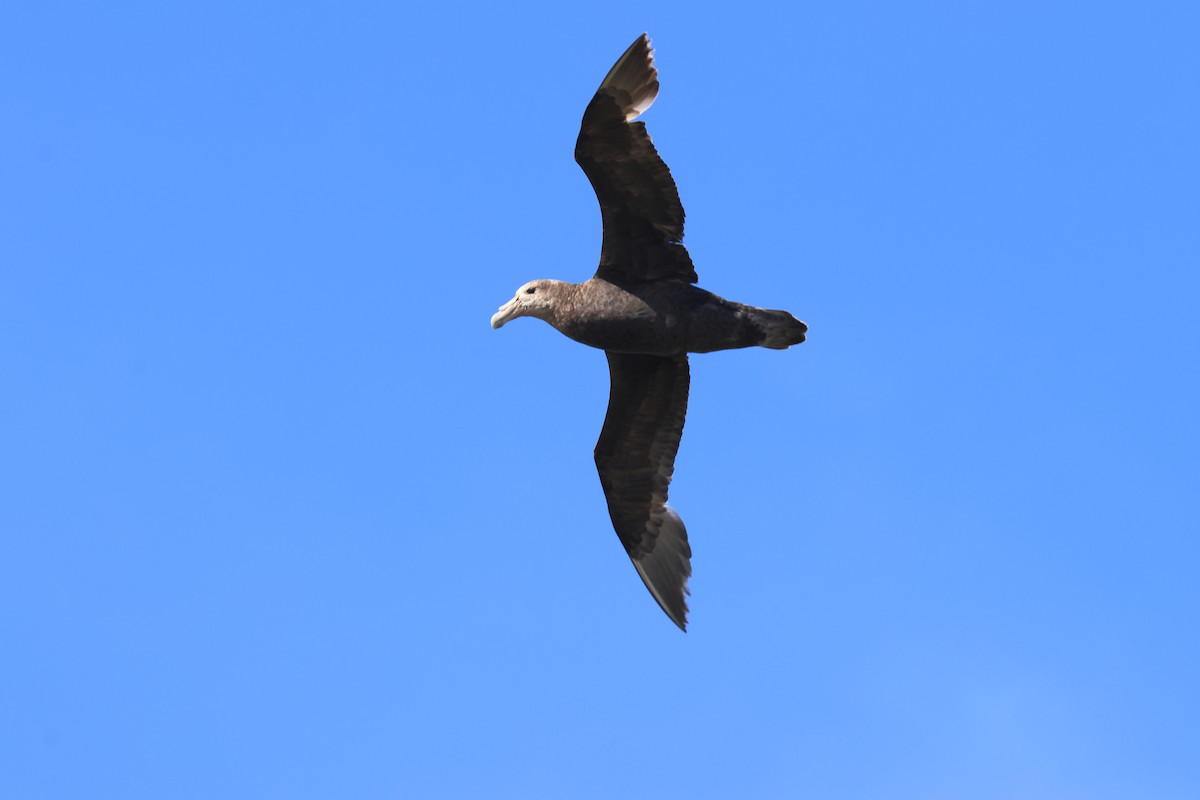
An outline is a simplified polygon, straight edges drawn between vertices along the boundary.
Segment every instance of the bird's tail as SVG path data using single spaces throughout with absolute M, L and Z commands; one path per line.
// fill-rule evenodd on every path
M 764 347 L 774 349 L 785 349 L 791 346 L 804 342 L 806 337 L 807 325 L 788 312 L 779 310 L 755 309 L 755 321 L 764 332 L 763 340 L 759 344 Z

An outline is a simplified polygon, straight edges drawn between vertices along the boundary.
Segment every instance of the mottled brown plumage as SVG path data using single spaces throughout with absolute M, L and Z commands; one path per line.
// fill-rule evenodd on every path
M 684 213 L 673 178 L 652 144 L 643 123 L 632 121 L 652 105 L 659 87 L 649 38 L 643 33 L 613 66 L 585 111 L 574 155 L 594 188 L 601 207 L 604 235 L 599 266 L 593 278 L 581 284 L 539 279 L 526 284 L 491 319 L 496 329 L 517 316 L 539 317 L 574 340 L 606 351 L 610 369 L 610 402 L 594 456 L 614 528 L 643 581 L 663 610 L 682 629 L 686 629 L 686 600 L 691 551 L 684 523 L 665 503 L 686 415 L 690 377 L 687 354 L 756 346 L 783 349 L 805 340 L 807 327 L 786 311 L 767 310 L 729 301 L 692 285 L 698 278 L 683 243 Z

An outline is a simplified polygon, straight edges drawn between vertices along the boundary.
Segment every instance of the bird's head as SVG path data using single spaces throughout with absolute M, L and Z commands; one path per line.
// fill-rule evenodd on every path
M 513 299 L 504 304 L 491 318 L 492 328 L 497 329 L 516 317 L 527 316 L 548 320 L 553 311 L 562 286 L 567 285 L 560 281 L 540 279 L 526 283 L 518 289 Z

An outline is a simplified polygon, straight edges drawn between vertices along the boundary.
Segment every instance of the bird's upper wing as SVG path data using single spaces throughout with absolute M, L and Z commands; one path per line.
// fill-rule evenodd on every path
M 669 357 L 607 352 L 611 381 L 610 398 L 605 422 L 595 450 L 595 459 L 614 528 L 644 583 L 664 611 L 680 628 L 686 630 L 686 584 L 691 572 L 691 552 L 684 523 L 665 503 L 685 420 L 690 380 L 687 354 Z
M 648 281 L 677 278 L 694 284 L 698 280 L 690 257 L 682 242 L 685 216 L 674 180 L 653 145 L 643 123 L 632 121 L 652 105 L 659 88 L 649 37 L 645 33 L 631 45 L 611 69 L 585 111 L 574 156 L 592 184 L 602 210 L 603 240 L 598 276 L 607 279 Z

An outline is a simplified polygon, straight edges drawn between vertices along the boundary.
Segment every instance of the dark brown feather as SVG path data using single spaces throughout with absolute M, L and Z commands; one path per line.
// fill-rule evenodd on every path
M 644 33 L 618 60 L 586 108 L 574 155 L 594 188 L 601 208 L 604 233 L 598 276 L 616 282 L 674 279 L 695 283 L 698 279 L 689 255 L 682 243 L 684 231 L 684 211 L 671 173 L 655 149 L 643 123 L 632 121 L 653 102 L 659 88 L 649 38 Z
M 595 450 L 595 459 L 614 528 L 643 581 L 665 612 L 682 629 L 686 629 L 686 583 L 691 574 L 690 551 L 685 527 L 676 513 L 665 505 L 685 419 L 690 379 L 687 355 L 667 357 L 607 352 L 611 383 L 607 416 Z

